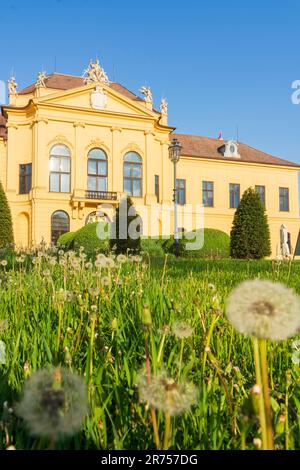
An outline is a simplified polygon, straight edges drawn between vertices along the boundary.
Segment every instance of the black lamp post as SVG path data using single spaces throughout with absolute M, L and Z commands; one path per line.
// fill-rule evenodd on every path
M 174 213 L 174 240 L 173 251 L 176 256 L 179 256 L 179 245 L 178 230 L 177 207 L 178 203 L 177 202 L 177 197 L 176 178 L 177 180 L 176 171 L 176 166 L 180 158 L 182 146 L 178 140 L 178 139 L 174 138 L 169 146 L 169 159 L 173 162 L 174 166 L 174 187 L 173 191 Z

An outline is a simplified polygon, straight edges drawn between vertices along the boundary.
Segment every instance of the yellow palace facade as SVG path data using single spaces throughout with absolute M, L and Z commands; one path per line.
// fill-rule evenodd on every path
M 162 100 L 159 111 L 154 108 L 151 90 L 145 87 L 141 88 L 142 99 L 118 83 L 110 82 L 98 61 L 90 63 L 83 78 L 55 73 L 48 76 L 41 72 L 35 84 L 18 91 L 14 77 L 9 82 L 9 105 L 3 106 L 0 118 L 0 177 L 11 208 L 16 245 L 25 247 L 44 241 L 48 243 L 55 242 L 62 232 L 76 230 L 100 216 L 112 219 L 113 209 L 124 194 L 129 194 L 137 206 L 161 208 L 173 205 L 173 165 L 169 158 L 168 146 L 175 136 L 182 144 L 182 154 L 177 167 L 177 201 L 182 211 L 186 205 L 190 207 L 190 215 L 198 204 L 204 207 L 204 227 L 220 229 L 229 234 L 236 208 L 244 191 L 251 185 L 260 193 L 267 212 L 271 232 L 272 256 L 280 250 L 280 226 L 285 224 L 291 236 L 291 245 L 295 245 L 299 229 L 298 165 L 270 155 L 238 142 L 174 133 L 175 128 L 168 125 L 168 112 L 166 100 Z M 166 229 L 160 221 L 157 226 L 157 233 L 172 233 L 172 225 Z

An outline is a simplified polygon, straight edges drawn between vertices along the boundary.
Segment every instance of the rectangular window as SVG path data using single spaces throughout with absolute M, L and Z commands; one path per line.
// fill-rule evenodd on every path
M 255 187 L 255 191 L 260 195 L 262 204 L 265 208 L 265 186 L 260 185 L 256 185 Z
M 279 189 L 279 210 L 282 211 L 288 212 L 289 210 L 289 188 L 285 188 L 281 187 Z
M 204 181 L 202 183 L 202 196 L 203 206 L 206 207 L 213 207 L 214 205 L 214 182 Z
M 177 204 L 181 205 L 185 205 L 186 203 L 186 180 L 184 179 L 177 179 L 176 182 L 176 200 Z
M 89 158 L 88 161 L 88 191 L 107 191 L 107 161 L 98 160 Z
M 239 204 L 240 200 L 240 184 L 234 184 L 230 183 L 229 188 L 230 209 L 231 208 L 237 208 Z
M 158 204 L 159 202 L 159 176 L 157 175 L 155 175 L 155 193 L 157 200 Z
M 27 194 L 30 192 L 32 183 L 32 165 L 31 163 L 29 164 L 23 164 L 19 165 L 19 194 Z
M 58 192 L 69 193 L 71 189 L 71 162 L 69 157 L 59 156 L 51 156 L 49 164 L 50 166 L 50 176 L 49 180 L 50 188 L 50 192 Z

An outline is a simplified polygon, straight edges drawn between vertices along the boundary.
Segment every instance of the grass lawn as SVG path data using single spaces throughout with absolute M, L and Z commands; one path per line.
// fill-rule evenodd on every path
M 0 370 L 0 405 L 2 412 L 0 449 L 13 445 L 19 449 L 155 449 L 158 444 L 161 449 L 164 435 L 171 449 L 254 449 L 261 434 L 251 390 L 256 381 L 251 340 L 235 332 L 224 315 L 224 303 L 232 288 L 245 279 L 258 277 L 284 283 L 300 293 L 300 264 L 265 261 L 208 261 L 167 258 L 137 258 L 113 260 L 102 257 L 91 263 L 82 254 L 42 251 L 34 256 L 27 255 L 0 266 Z M 64 368 L 81 376 L 87 390 L 88 410 L 80 428 L 69 437 L 50 431 L 51 439 L 47 437 L 48 413 L 54 401 L 39 401 L 39 391 L 29 390 L 33 410 L 23 422 L 19 409 L 24 383 L 37 370 L 51 365 Z M 290 360 L 296 348 L 294 340 L 268 344 L 272 415 L 276 449 L 300 449 L 300 368 Z M 170 432 L 165 433 L 168 418 L 163 410 L 156 411 L 157 432 L 153 432 L 153 409 L 161 407 L 165 397 L 157 392 L 145 399 L 152 389 L 145 386 L 150 369 L 152 378 L 165 373 L 183 386 L 176 389 L 176 404 L 182 408 L 170 420 Z M 34 432 L 37 419 L 45 432 Z M 72 402 L 72 388 L 64 392 Z

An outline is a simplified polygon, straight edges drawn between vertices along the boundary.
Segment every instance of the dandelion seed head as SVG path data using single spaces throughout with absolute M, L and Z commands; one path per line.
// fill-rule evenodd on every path
M 140 374 L 138 383 L 139 393 L 141 401 L 149 403 L 151 407 L 155 408 L 167 414 L 173 416 L 182 414 L 190 409 L 197 402 L 197 392 L 196 388 L 192 383 L 185 381 L 178 383 L 173 379 L 169 377 L 165 371 L 160 372 L 151 378 L 150 384 L 148 384 L 147 375 L 145 371 Z
M 110 278 L 106 276 L 105 276 L 101 278 L 101 284 L 105 286 L 109 286 L 110 284 Z
M 1 319 L 0 322 L 0 333 L 4 332 L 8 327 L 8 321 L 4 319 Z
M 252 387 L 251 392 L 254 395 L 259 395 L 261 393 L 261 389 L 259 385 L 257 384 L 256 384 Z
M 41 437 L 56 438 L 73 434 L 81 429 L 83 419 L 87 412 L 86 388 L 83 379 L 64 368 L 51 368 L 40 370 L 36 372 L 29 378 L 25 384 L 23 392 L 23 397 L 17 408 L 17 414 L 23 418 L 27 424 L 32 435 Z
M 213 291 L 213 293 L 216 289 L 215 285 L 211 283 L 210 282 L 207 286 L 209 290 Z
M 126 255 L 120 254 L 119 254 L 116 259 L 117 259 L 117 262 L 122 263 L 123 263 L 127 262 L 127 258 Z
M 192 336 L 193 332 L 193 328 L 185 322 L 183 321 L 177 321 L 179 322 L 175 322 L 172 326 L 172 331 L 174 335 L 180 339 L 188 338 L 188 337 Z
M 259 438 L 254 438 L 253 440 L 253 444 L 255 448 L 260 449 L 261 449 L 262 445 L 262 440 Z
M 106 263 L 104 258 L 100 258 L 96 257 L 98 258 L 95 261 L 95 267 L 97 268 L 101 268 L 106 266 Z
M 273 340 L 284 340 L 296 334 L 300 327 L 300 300 L 293 290 L 284 286 L 279 283 L 274 283 L 270 281 L 257 279 L 255 280 L 245 281 L 235 288 L 231 293 L 227 301 L 226 312 L 228 318 L 237 331 L 246 335 L 261 338 Z
M 106 258 L 105 263 L 105 267 L 110 268 L 114 268 L 115 266 L 115 261 L 111 258 Z
M 98 297 L 100 292 L 99 293 L 99 289 L 95 288 L 89 288 L 88 291 L 91 297 L 94 298 Z
M 167 335 L 171 333 L 171 327 L 168 325 L 163 325 L 163 327 L 162 328 L 158 330 L 158 333 L 162 335 Z

